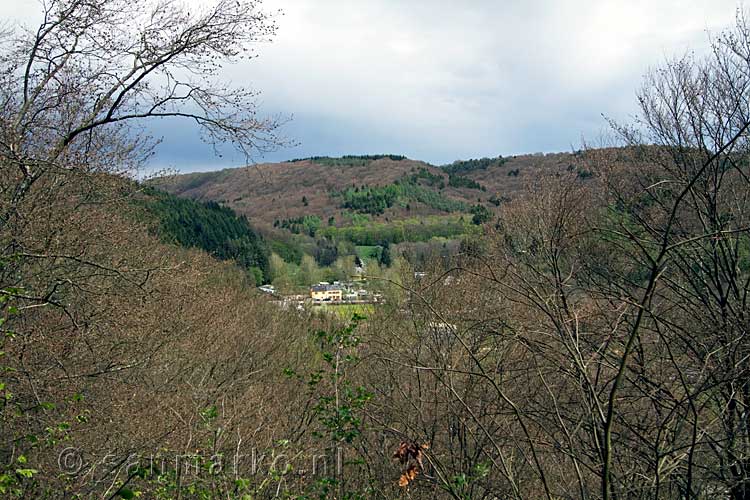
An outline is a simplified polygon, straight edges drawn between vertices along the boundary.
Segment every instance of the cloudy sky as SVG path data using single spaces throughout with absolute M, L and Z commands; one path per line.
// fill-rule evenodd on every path
M 595 140 L 607 131 L 602 114 L 624 120 L 634 111 L 634 94 L 645 71 L 671 55 L 705 51 L 707 35 L 733 23 L 737 0 L 313 0 L 264 0 L 267 10 L 283 9 L 276 40 L 258 47 L 259 59 L 226 70 L 227 79 L 262 90 L 261 107 L 267 114 L 280 113 L 294 117 L 282 132 L 300 145 L 275 152 L 259 160 L 273 161 L 316 155 L 395 153 L 440 164 L 462 158 L 571 150 L 580 146 L 582 139 Z M 209 147 L 202 145 L 188 123 L 181 127 L 172 123 L 155 126 L 155 133 L 165 138 L 153 165 L 187 171 L 223 168 L 243 161 L 232 153 L 216 159 Z M 0 0 L 0 19 L 29 18 L 37 5 L 34 0 Z

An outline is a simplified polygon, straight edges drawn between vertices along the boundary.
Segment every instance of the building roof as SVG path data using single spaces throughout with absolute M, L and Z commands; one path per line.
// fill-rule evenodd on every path
M 317 285 L 313 285 L 310 290 L 314 292 L 337 291 L 341 291 L 342 290 L 341 286 L 337 285 L 321 284 Z

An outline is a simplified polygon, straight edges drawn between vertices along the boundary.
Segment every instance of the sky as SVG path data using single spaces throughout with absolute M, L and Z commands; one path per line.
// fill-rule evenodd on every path
M 297 144 L 254 159 L 258 161 L 278 161 L 309 156 L 390 153 L 439 164 L 467 158 L 579 149 L 584 140 L 594 143 L 607 134 L 606 116 L 625 122 L 636 112 L 635 94 L 646 71 L 670 57 L 707 50 L 707 32 L 715 33 L 732 24 L 738 3 L 732 0 L 264 0 L 264 9 L 284 12 L 276 18 L 280 28 L 274 40 L 256 47 L 259 58 L 224 69 L 224 79 L 260 91 L 260 113 L 291 117 L 280 133 Z M 173 168 L 183 172 L 212 170 L 240 165 L 245 159 L 228 151 L 219 159 L 199 138 L 191 123 L 155 122 L 150 130 L 163 139 L 150 168 Z M 34 0 L 0 0 L 0 20 L 33 21 L 38 5 Z

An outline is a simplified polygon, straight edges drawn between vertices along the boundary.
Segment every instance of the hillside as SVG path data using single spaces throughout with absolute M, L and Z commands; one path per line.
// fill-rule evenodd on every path
M 268 230 L 286 220 L 290 221 L 308 216 L 315 216 L 338 227 L 351 225 L 357 214 L 364 214 L 377 221 L 387 222 L 409 218 L 463 213 L 470 214 L 472 205 L 481 204 L 493 210 L 501 201 L 508 201 L 527 182 L 540 172 L 569 168 L 575 161 L 573 154 L 526 155 L 497 159 L 471 160 L 440 167 L 423 162 L 394 156 L 374 157 L 314 158 L 281 163 L 269 163 L 213 172 L 185 174 L 156 179 L 154 185 L 175 195 L 205 201 L 216 201 L 249 218 L 254 226 Z M 403 186 L 394 190 L 394 183 Z
M 318 279 L 339 280 L 352 276 L 356 259 L 368 264 L 368 272 L 394 272 L 405 263 L 422 270 L 435 257 L 445 258 L 456 254 L 482 232 L 481 226 L 496 219 L 502 207 L 511 201 L 521 189 L 545 172 L 575 170 L 576 157 L 571 154 L 540 154 L 455 161 L 448 165 L 437 166 L 395 155 L 318 157 L 211 172 L 171 176 L 150 181 L 153 186 L 170 194 L 172 201 L 181 199 L 209 203 L 214 210 L 221 208 L 237 214 L 264 238 L 270 251 L 269 266 L 239 263 L 244 267 L 262 268 L 255 281 L 270 282 L 286 292 L 301 292 Z M 208 250 L 221 257 L 222 253 L 203 245 Z M 192 235 L 191 240 L 199 240 L 201 235 Z
M 232 260 L 251 274 L 256 284 L 262 284 L 269 275 L 269 254 L 267 246 L 263 239 L 251 229 L 245 216 L 238 217 L 231 209 L 212 201 L 203 203 L 190 199 L 182 198 L 152 189 L 147 189 L 141 203 L 157 222 L 155 231 L 165 243 L 173 243 L 189 248 L 200 248 L 220 260 Z

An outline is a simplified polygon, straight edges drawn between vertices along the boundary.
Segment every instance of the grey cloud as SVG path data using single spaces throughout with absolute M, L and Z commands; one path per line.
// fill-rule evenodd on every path
M 598 137 L 604 125 L 601 113 L 623 120 L 634 111 L 634 93 L 645 70 L 669 55 L 706 47 L 705 28 L 716 30 L 732 22 L 736 0 L 506 0 L 502 1 L 396 0 L 266 0 L 266 7 L 286 11 L 279 19 L 280 30 L 274 42 L 258 46 L 259 59 L 227 69 L 227 78 L 238 84 L 250 84 L 263 92 L 261 103 L 263 112 L 295 114 L 295 121 L 284 128 L 287 135 L 301 142 L 301 146 L 266 156 L 270 160 L 324 154 L 371 153 L 380 152 L 399 153 L 437 163 L 448 162 L 459 157 L 565 150 L 580 144 L 581 136 Z M 166 138 L 156 162 L 162 165 L 181 164 L 189 168 L 220 168 L 243 160 L 229 153 L 216 160 L 208 147 L 196 146 L 195 133 L 183 127 L 163 127 L 157 123 L 155 133 Z M 0 17 L 28 12 L 21 0 L 0 5 Z

